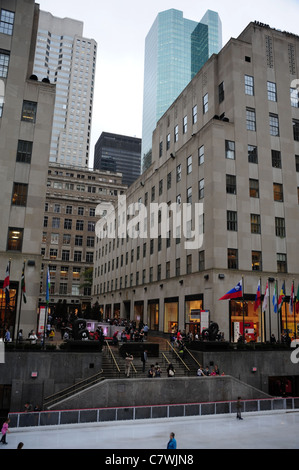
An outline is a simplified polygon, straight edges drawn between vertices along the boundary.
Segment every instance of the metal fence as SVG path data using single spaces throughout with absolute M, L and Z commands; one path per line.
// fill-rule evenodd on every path
M 111 422 L 127 420 L 182 417 L 201 416 L 236 413 L 236 401 L 229 401 L 225 402 L 217 402 L 161 405 L 109 408 L 65 410 L 13 413 L 9 414 L 11 428 L 20 428 L 25 427 L 40 426 L 105 422 Z M 294 410 L 299 409 L 299 397 L 291 397 L 289 398 L 276 398 L 249 400 L 242 400 L 242 412 L 255 412 L 287 410 Z

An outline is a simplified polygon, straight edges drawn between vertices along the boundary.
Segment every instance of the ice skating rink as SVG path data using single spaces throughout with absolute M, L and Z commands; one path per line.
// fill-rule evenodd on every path
M 7 436 L 7 445 L 0 444 L 0 449 L 16 449 L 19 442 L 25 443 L 23 449 L 121 449 L 129 450 L 138 449 L 162 450 L 166 448 L 170 432 L 174 432 L 177 440 L 178 450 L 191 449 L 299 449 L 299 411 L 289 411 L 254 413 L 243 413 L 243 420 L 236 419 L 236 415 L 227 415 L 199 417 L 171 418 L 144 420 L 68 425 L 13 429 Z

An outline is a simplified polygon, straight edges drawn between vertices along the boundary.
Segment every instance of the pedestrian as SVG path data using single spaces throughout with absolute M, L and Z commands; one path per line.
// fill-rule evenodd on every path
M 6 439 L 6 434 L 9 433 L 8 427 L 9 427 L 10 420 L 11 419 L 7 418 L 2 427 L 1 431 L 2 437 L 0 442 L 4 444 L 7 444 Z
M 173 366 L 171 362 L 168 366 L 167 371 L 168 378 L 169 377 L 173 377 L 175 375 L 175 371 Z
M 145 372 L 145 368 L 147 360 L 147 350 L 144 350 L 141 354 L 141 360 L 143 363 L 143 372 Z
M 125 373 L 128 378 L 130 375 L 131 366 L 133 361 L 133 358 L 134 360 L 132 353 L 131 355 L 127 354 L 125 360 Z
M 148 371 L 148 377 L 150 378 L 154 378 L 155 376 L 155 368 L 153 364 L 152 364 L 149 370 Z
M 237 403 L 236 406 L 237 410 L 237 414 L 236 418 L 242 420 L 243 418 L 241 416 L 242 403 L 241 402 L 241 397 L 238 397 Z
M 167 449 L 176 449 L 177 447 L 177 443 L 175 437 L 175 435 L 172 431 L 170 434 L 170 439 L 167 445 Z

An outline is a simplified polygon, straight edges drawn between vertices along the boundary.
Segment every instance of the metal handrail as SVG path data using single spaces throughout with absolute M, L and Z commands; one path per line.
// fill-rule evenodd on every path
M 119 374 L 120 374 L 120 369 L 118 365 L 114 355 L 111 349 L 107 340 L 105 340 L 106 345 L 109 352 L 113 360 Z
M 48 406 L 53 404 L 62 399 L 64 399 L 78 392 L 83 390 L 88 386 L 94 385 L 94 384 L 100 382 L 98 381 L 105 378 L 102 376 L 103 372 L 103 368 L 101 371 L 94 375 L 76 383 L 56 393 L 45 398 L 44 401 L 43 406 Z
M 169 346 L 179 359 L 187 370 L 188 371 L 190 372 L 190 369 L 189 368 L 177 352 L 169 342 L 167 340 L 167 343 Z

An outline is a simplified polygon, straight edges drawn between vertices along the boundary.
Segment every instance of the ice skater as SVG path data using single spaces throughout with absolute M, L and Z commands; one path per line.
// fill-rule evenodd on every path
M 8 427 L 9 427 L 10 420 L 8 417 L 5 422 L 3 424 L 1 431 L 2 437 L 0 442 L 7 445 L 6 438 L 7 433 L 9 433 Z
M 172 431 L 170 434 L 170 439 L 167 445 L 167 449 L 176 449 L 177 447 L 177 443 L 175 437 L 175 435 Z
M 241 402 L 241 397 L 238 397 L 237 403 L 236 406 L 237 410 L 237 414 L 236 418 L 242 420 L 243 418 L 241 416 L 242 403 Z

